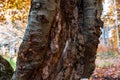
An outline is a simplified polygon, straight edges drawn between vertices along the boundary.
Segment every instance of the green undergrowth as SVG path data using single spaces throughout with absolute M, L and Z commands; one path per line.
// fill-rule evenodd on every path
M 97 58 L 103 58 L 101 59 L 112 58 L 118 58 L 120 55 L 115 51 L 111 51 L 107 52 L 106 53 L 104 52 L 100 53 L 102 52 L 98 52 L 97 54 Z
M 10 63 L 10 64 L 14 70 L 15 72 L 16 67 L 16 63 L 13 59 L 6 55 L 6 56 L 3 57 Z
M 97 68 L 101 67 L 102 68 L 107 67 L 111 67 L 115 64 L 112 62 L 106 62 L 108 63 L 104 62 L 98 65 L 96 65 Z
M 8 61 L 11 65 L 14 70 L 16 69 L 16 62 L 15 62 L 11 59 L 10 58 L 6 60 L 8 60 Z
M 97 57 L 96 60 L 96 67 L 98 68 L 99 67 L 103 68 L 106 67 L 110 67 L 115 65 L 114 60 L 118 60 L 120 57 L 120 55 L 115 51 L 111 51 L 107 52 L 106 53 L 104 52 L 102 53 L 98 52 L 96 56 Z

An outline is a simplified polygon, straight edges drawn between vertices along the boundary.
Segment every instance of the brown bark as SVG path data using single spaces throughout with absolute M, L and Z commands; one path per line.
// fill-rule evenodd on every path
M 91 6 L 95 8 L 97 6 L 92 4 L 97 0 L 86 0 L 88 1 L 80 0 L 32 0 L 31 3 L 31 8 L 29 17 L 29 21 L 24 38 L 19 50 L 17 62 L 17 67 L 13 77 L 12 80 L 79 80 L 83 77 L 89 77 L 89 73 L 87 72 L 93 72 L 94 68 L 90 68 L 96 65 L 92 65 L 90 64 L 94 64 L 95 57 L 93 60 L 93 58 L 96 54 L 97 45 L 98 45 L 99 32 L 99 28 L 96 24 L 91 23 L 90 24 L 88 20 L 92 21 L 96 23 L 95 19 L 97 19 L 95 13 L 97 9 L 93 9 L 93 12 L 85 8 Z M 90 37 L 90 41 L 93 38 L 92 44 L 89 40 L 86 40 Z M 87 6 L 85 5 L 89 2 L 91 2 Z M 88 50 L 89 46 L 92 51 Z M 92 13 L 88 14 L 86 14 L 90 11 Z M 87 63 L 92 59 L 91 63 Z M 90 29 L 88 25 L 88 23 L 90 25 Z M 87 64 L 91 66 L 90 67 L 88 66 L 87 65 Z M 92 16 L 92 18 L 90 17 L 88 16 Z M 83 75 L 88 74 L 85 76 Z

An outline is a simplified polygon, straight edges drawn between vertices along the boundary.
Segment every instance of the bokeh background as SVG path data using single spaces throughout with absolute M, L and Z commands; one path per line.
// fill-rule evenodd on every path
M 92 80 L 95 79 L 95 80 L 104 79 L 102 78 L 107 79 L 111 78 L 115 79 L 120 78 L 120 0 L 102 0 L 103 4 L 103 10 L 101 18 L 104 23 L 104 24 L 101 29 L 102 33 L 101 37 L 100 38 L 100 42 L 97 53 L 96 66 L 96 68 L 93 75 L 91 77 Z M 21 42 L 27 25 L 28 17 L 30 6 L 30 0 L 0 0 L 0 55 L 1 55 L 10 62 L 15 71 L 16 60 L 18 51 L 19 51 L 19 47 Z

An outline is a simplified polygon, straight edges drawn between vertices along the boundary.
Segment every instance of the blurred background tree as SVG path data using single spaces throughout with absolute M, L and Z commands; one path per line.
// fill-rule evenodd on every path
M 26 27 L 28 15 L 29 10 L 30 6 L 30 0 L 0 0 L 0 36 L 2 36 L 2 38 L 0 38 L 0 55 L 3 55 L 5 58 L 7 55 L 7 60 L 9 56 L 9 58 L 13 58 L 17 55 L 16 53 L 18 52 L 18 48 L 21 42 L 24 32 L 24 31 Z
M 120 0 L 103 0 L 103 13 L 101 17 L 104 23 L 104 25 L 102 29 L 101 28 L 102 32 L 102 36 L 101 34 L 100 42 L 101 42 L 98 49 L 98 52 L 104 52 L 102 53 L 106 52 L 104 53 L 111 51 L 111 50 L 116 51 L 119 53 L 120 49 Z

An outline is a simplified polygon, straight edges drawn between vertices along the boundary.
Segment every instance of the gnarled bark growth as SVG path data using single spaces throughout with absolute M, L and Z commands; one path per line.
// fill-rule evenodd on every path
M 17 65 L 16 71 L 12 79 L 13 80 L 79 80 L 83 77 L 90 77 L 89 72 L 92 73 L 94 69 L 95 65 L 93 65 L 95 60 L 96 51 L 100 34 L 100 29 L 99 31 L 100 26 L 95 20 L 99 21 L 99 16 L 97 16 L 99 12 L 97 13 L 95 12 L 99 9 L 97 9 L 97 5 L 98 1 L 94 0 L 42 0 L 32 0 L 31 3 L 31 7 L 29 16 L 29 20 L 25 35 L 18 54 Z

